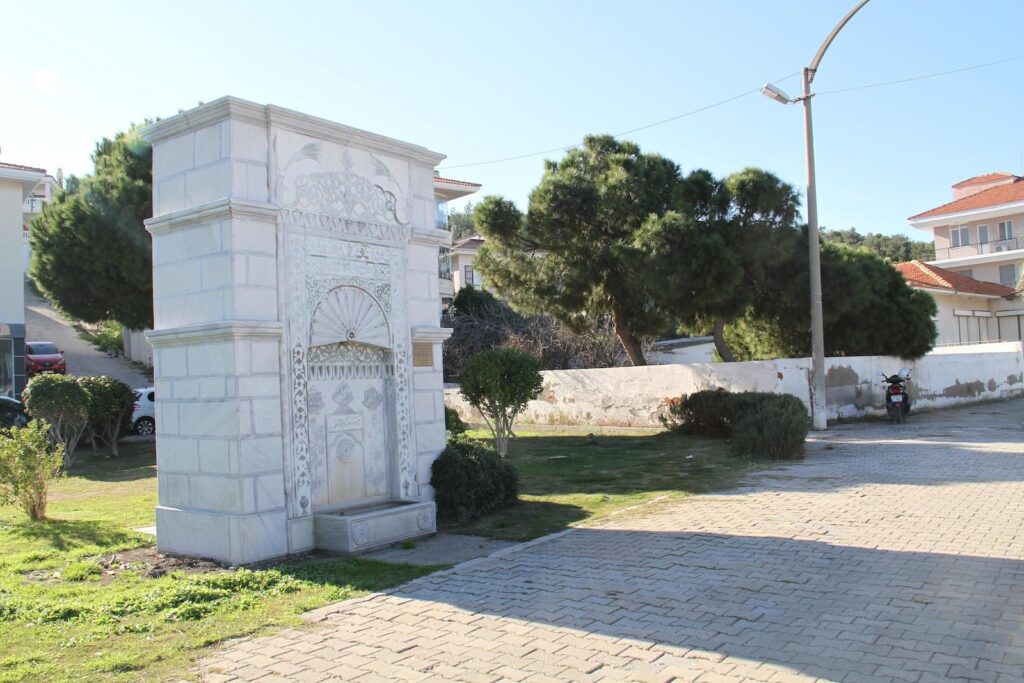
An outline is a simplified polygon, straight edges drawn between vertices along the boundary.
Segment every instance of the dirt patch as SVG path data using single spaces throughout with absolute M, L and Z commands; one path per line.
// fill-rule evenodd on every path
M 133 549 L 98 559 L 106 570 L 115 572 L 130 569 L 154 578 L 173 572 L 182 572 L 190 574 L 207 573 L 225 570 L 221 565 L 213 561 L 184 557 L 169 556 L 159 552 L 155 547 Z
M 222 566 L 214 562 L 189 558 L 168 556 L 158 552 L 154 547 L 130 549 L 119 553 L 88 558 L 83 561 L 98 564 L 98 570 L 96 574 L 87 578 L 88 585 L 105 585 L 110 583 L 121 574 L 132 573 L 152 578 L 156 578 L 172 572 L 183 572 L 189 574 L 196 574 L 226 571 Z M 68 580 L 64 575 L 65 566 L 52 569 L 32 570 L 25 575 L 28 580 L 37 583 L 49 583 Z

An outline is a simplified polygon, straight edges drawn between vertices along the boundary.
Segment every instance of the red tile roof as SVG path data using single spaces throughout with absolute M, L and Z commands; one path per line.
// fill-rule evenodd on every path
M 452 249 L 476 249 L 483 245 L 485 241 L 484 238 L 477 235 L 473 235 L 453 243 Z
M 914 220 L 934 216 L 957 213 L 964 211 L 1010 203 L 1024 201 L 1024 178 L 1016 177 L 1012 182 L 1001 184 L 953 201 L 910 217 L 908 220 Z
M 1003 179 L 1014 177 L 1014 174 L 1006 172 L 994 172 L 972 177 L 957 183 L 952 186 L 954 189 L 958 189 L 975 185 L 987 183 Z
M 896 268 L 910 285 L 917 288 L 936 289 L 969 294 L 1004 297 L 1014 294 L 1014 288 L 994 283 L 980 281 L 962 274 L 919 261 L 919 260 L 895 264 Z
M 0 163 L 0 168 L 4 168 L 14 170 L 27 171 L 31 172 L 46 173 L 45 169 L 1 162 Z
M 435 175 L 434 178 L 434 182 L 438 182 L 446 184 L 457 185 L 462 186 L 479 188 L 481 185 L 476 183 L 446 178 Z

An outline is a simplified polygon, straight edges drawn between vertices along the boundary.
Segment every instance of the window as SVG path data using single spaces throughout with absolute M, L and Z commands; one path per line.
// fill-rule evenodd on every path
M 1016 264 L 1009 264 L 999 266 L 999 280 L 1001 284 L 1012 287 L 1016 285 L 1017 277 Z
M 959 274 L 964 275 L 964 276 L 973 278 L 973 270 L 971 269 L 968 269 L 964 270 L 954 271 Z
M 978 244 L 987 244 L 989 241 L 989 230 L 988 225 L 978 225 Z
M 0 396 L 5 396 L 14 398 L 15 394 L 14 381 L 14 349 L 13 340 L 9 338 L 7 339 L 0 339 Z
M 961 228 L 953 228 L 951 231 L 951 241 L 952 247 L 968 246 L 970 243 L 969 230 L 966 226 Z
M 435 216 L 435 226 L 439 229 L 449 229 L 448 218 L 449 214 L 447 201 L 443 199 L 436 199 Z
M 464 267 L 464 279 L 463 286 L 474 286 L 475 284 L 474 278 L 475 274 L 474 270 L 472 266 L 468 265 Z
M 439 276 L 441 279 L 452 280 L 451 263 L 451 248 L 443 246 L 439 248 Z
M 1013 239 L 1013 232 L 1012 221 L 1004 221 L 998 223 L 999 237 L 1000 240 L 1008 240 Z

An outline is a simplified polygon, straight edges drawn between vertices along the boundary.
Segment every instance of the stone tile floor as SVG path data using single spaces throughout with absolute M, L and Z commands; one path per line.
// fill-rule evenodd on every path
M 394 591 L 332 605 L 309 614 L 310 627 L 237 642 L 200 664 L 207 681 L 423 680 L 450 681 L 885 680 L 1024 681 L 1024 399 L 910 416 L 906 425 L 874 423 L 841 426 L 811 441 L 805 461 L 755 472 L 737 489 L 623 516 L 604 526 L 570 531 L 546 541 L 419 579 Z

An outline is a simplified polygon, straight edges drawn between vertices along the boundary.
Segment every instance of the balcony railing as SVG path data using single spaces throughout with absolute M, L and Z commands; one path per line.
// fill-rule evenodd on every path
M 1012 239 L 1001 240 L 978 244 L 972 244 L 955 247 L 941 248 L 935 248 L 935 260 L 940 260 L 1004 252 L 1024 249 L 1024 238 L 1018 237 Z
M 41 212 L 46 201 L 45 199 L 38 197 L 28 197 L 23 203 L 23 213 L 28 214 L 33 214 Z

